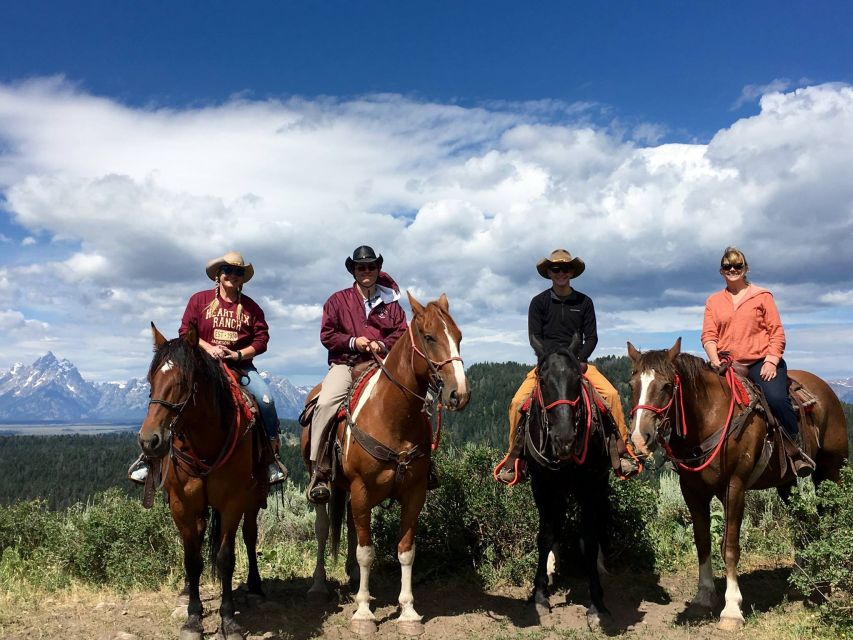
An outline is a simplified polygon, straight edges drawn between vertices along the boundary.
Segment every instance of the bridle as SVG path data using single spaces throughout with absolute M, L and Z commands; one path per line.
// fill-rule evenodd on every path
M 414 354 L 416 353 L 422 357 L 427 364 L 430 371 L 430 379 L 431 387 L 434 387 L 439 393 L 443 385 L 439 372 L 444 366 L 454 361 L 458 361 L 464 365 L 462 358 L 459 356 L 453 356 L 441 361 L 435 361 L 428 357 L 422 350 L 417 347 L 414 337 L 413 328 L 415 323 L 413 318 L 413 322 L 408 324 L 408 329 L 412 350 L 410 360 L 410 365 L 414 371 Z M 422 336 L 420 329 L 417 329 L 422 345 L 426 339 Z
M 161 399 L 149 398 L 148 406 L 155 404 L 163 406 L 175 412 L 176 413 L 167 427 L 170 433 L 170 438 L 176 431 L 175 427 L 184 410 L 192 399 L 194 405 L 197 388 L 197 383 L 193 382 L 191 390 L 183 402 L 178 403 L 174 403 Z
M 687 429 L 686 420 L 683 408 L 683 391 L 679 375 L 675 372 L 673 382 L 673 393 L 669 400 L 665 405 L 661 407 L 645 404 L 638 404 L 633 407 L 630 412 L 632 416 L 639 410 L 644 409 L 653 413 L 661 420 L 656 429 L 656 437 L 662 438 L 662 433 L 669 425 L 669 421 L 664 415 L 672 406 L 677 396 L 679 400 L 678 405 L 681 415 L 681 431 L 679 435 L 684 438 L 687 434 Z
M 527 432 L 528 448 L 540 464 L 552 469 L 560 468 L 569 462 L 573 462 L 580 465 L 584 463 L 588 452 L 592 418 L 591 403 L 589 395 L 582 381 L 580 383 L 580 392 L 574 400 L 563 398 L 558 399 L 546 405 L 541 390 L 541 382 L 537 375 L 535 394 L 537 402 L 541 410 L 540 414 L 541 426 L 545 433 L 550 432 L 547 412 L 556 406 L 567 405 L 576 409 L 582 399 L 586 415 L 586 422 L 581 456 L 573 454 L 569 460 L 554 462 L 547 458 L 533 444 L 529 428 Z M 576 426 L 578 412 L 574 413 Z

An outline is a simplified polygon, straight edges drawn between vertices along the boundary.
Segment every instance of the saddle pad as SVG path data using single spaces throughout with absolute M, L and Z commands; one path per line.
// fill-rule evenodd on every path
M 228 377 L 233 400 L 237 409 L 237 413 L 245 422 L 249 427 L 254 421 L 254 417 L 257 412 L 257 405 L 254 399 L 239 383 L 235 372 L 223 362 L 220 365 Z
M 351 395 L 350 412 L 354 410 L 363 391 L 370 379 L 379 372 L 379 368 L 377 366 L 366 371 L 359 379 Z M 336 416 L 338 420 L 342 419 L 347 415 L 343 403 Z

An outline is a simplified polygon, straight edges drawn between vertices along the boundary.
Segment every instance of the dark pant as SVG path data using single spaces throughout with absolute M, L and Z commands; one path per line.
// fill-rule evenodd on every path
M 748 371 L 748 377 L 754 382 L 760 386 L 764 393 L 768 404 L 773 414 L 791 436 L 796 436 L 798 432 L 797 418 L 788 397 L 787 382 L 787 367 L 783 358 L 777 365 L 777 376 L 769 381 L 763 380 L 760 375 L 761 368 L 764 363 L 764 358 L 749 366 Z

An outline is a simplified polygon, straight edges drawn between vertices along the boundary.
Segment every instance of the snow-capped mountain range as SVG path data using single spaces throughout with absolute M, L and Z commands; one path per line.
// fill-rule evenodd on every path
M 0 421 L 32 422 L 93 420 L 108 421 L 141 420 L 147 410 L 149 386 L 145 379 L 132 379 L 124 383 L 93 383 L 85 381 L 73 363 L 65 359 L 58 359 L 53 353 L 49 352 L 29 366 L 17 362 L 8 371 L 0 372 Z M 280 418 L 296 418 L 301 410 L 308 388 L 294 386 L 286 378 L 262 373 L 268 381 Z
M 828 381 L 830 386 L 839 398 L 841 400 L 848 403 L 853 403 L 853 377 L 846 377 L 848 378 L 838 379 Z

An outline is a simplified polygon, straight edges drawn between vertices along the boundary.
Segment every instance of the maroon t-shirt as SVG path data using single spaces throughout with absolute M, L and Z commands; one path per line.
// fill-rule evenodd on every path
M 244 349 L 250 346 L 254 347 L 256 356 L 266 351 L 269 338 L 269 330 L 262 310 L 254 300 L 243 294 L 240 299 L 242 317 L 238 320 L 236 313 L 238 305 L 219 296 L 219 308 L 209 309 L 217 290 L 207 289 L 194 294 L 190 299 L 184 312 L 179 332 L 180 337 L 185 335 L 191 322 L 197 326 L 200 338 L 211 344 L 222 345 L 232 350 Z M 243 362 L 250 363 L 252 359 L 247 359 Z

